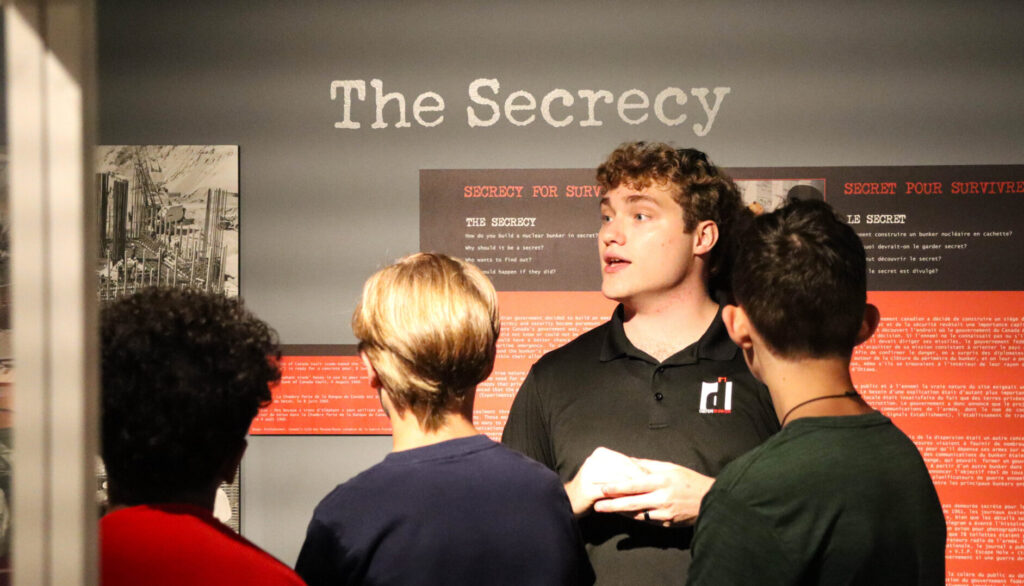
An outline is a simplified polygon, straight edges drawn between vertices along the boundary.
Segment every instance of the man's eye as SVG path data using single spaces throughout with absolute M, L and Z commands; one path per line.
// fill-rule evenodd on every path
M 638 221 L 644 221 L 650 219 L 650 215 L 643 213 L 638 213 L 634 214 L 634 219 Z
M 611 216 L 602 214 L 601 217 L 601 222 L 604 224 L 609 223 L 611 220 Z

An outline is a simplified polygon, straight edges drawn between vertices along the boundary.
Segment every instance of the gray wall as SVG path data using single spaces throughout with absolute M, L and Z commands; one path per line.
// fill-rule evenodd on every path
M 650 2 L 507 2 L 488 7 L 476 2 L 267 2 L 168 2 L 99 0 L 100 141 L 104 144 L 240 144 L 242 296 L 292 344 L 352 343 L 347 321 L 364 278 L 383 263 L 418 248 L 418 170 L 424 168 L 593 168 L 616 143 L 641 137 L 706 149 L 723 166 L 887 165 L 1024 163 L 1024 59 L 1019 32 L 1024 4 L 1017 2 L 944 3 L 931 1 L 838 3 Z M 311 509 L 328 489 L 380 459 L 391 446 L 388 438 L 254 437 L 243 470 L 243 533 L 287 562 L 294 562 Z M 540 121 L 520 128 L 503 119 L 490 127 L 472 128 L 467 125 L 468 85 L 476 78 L 498 78 L 501 99 L 522 88 L 540 98 L 552 89 L 607 89 L 616 95 L 635 87 L 653 96 L 666 87 L 730 87 L 710 133 L 697 137 L 691 125 L 704 119 L 695 97 L 680 109 L 690 117 L 680 126 L 668 127 L 652 117 L 637 126 L 621 121 L 612 107 L 604 106 L 601 127 L 580 127 L 580 101 L 571 110 L 577 121 L 559 129 Z M 433 127 L 373 129 L 373 78 L 382 79 L 385 91 L 402 91 L 410 103 L 420 92 L 435 91 L 446 99 L 445 122 Z M 336 129 L 343 103 L 329 99 L 332 80 L 365 79 L 368 101 L 352 106 L 359 130 Z

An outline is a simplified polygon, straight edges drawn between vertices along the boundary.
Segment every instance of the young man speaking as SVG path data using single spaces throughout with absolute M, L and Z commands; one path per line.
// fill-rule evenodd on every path
M 734 184 L 698 151 L 642 142 L 623 144 L 598 168 L 597 177 L 604 189 L 601 205 L 602 224 L 598 237 L 603 295 L 620 303 L 611 320 L 545 356 L 533 366 L 516 397 L 501 440 L 556 471 L 565 486 L 582 531 L 599 584 L 678 584 L 687 572 L 692 525 L 700 500 L 723 465 L 759 444 L 779 428 L 767 391 L 752 378 L 736 345 L 728 338 L 710 284 L 721 281 L 723 241 L 742 204 Z

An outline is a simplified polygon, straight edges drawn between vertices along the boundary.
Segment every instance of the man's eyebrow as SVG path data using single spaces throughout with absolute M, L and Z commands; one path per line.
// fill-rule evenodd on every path
M 625 196 L 625 204 L 633 204 L 641 202 L 648 202 L 658 204 L 657 200 L 652 196 L 645 194 L 641 194 L 632 194 Z M 609 205 L 610 199 L 606 196 L 602 196 L 599 201 L 601 206 Z
M 627 204 L 631 204 L 641 202 L 646 202 L 657 203 L 657 200 L 652 196 L 644 194 L 632 194 L 625 197 L 625 199 Z

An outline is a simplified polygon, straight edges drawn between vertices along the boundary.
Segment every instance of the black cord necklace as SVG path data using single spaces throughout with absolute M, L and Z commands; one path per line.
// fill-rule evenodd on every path
M 783 427 L 788 418 L 796 409 L 813 402 L 827 399 L 842 398 L 850 398 L 859 396 L 859 393 L 854 389 L 852 389 L 843 393 L 820 396 L 806 400 L 789 409 L 782 419 L 779 427 Z

